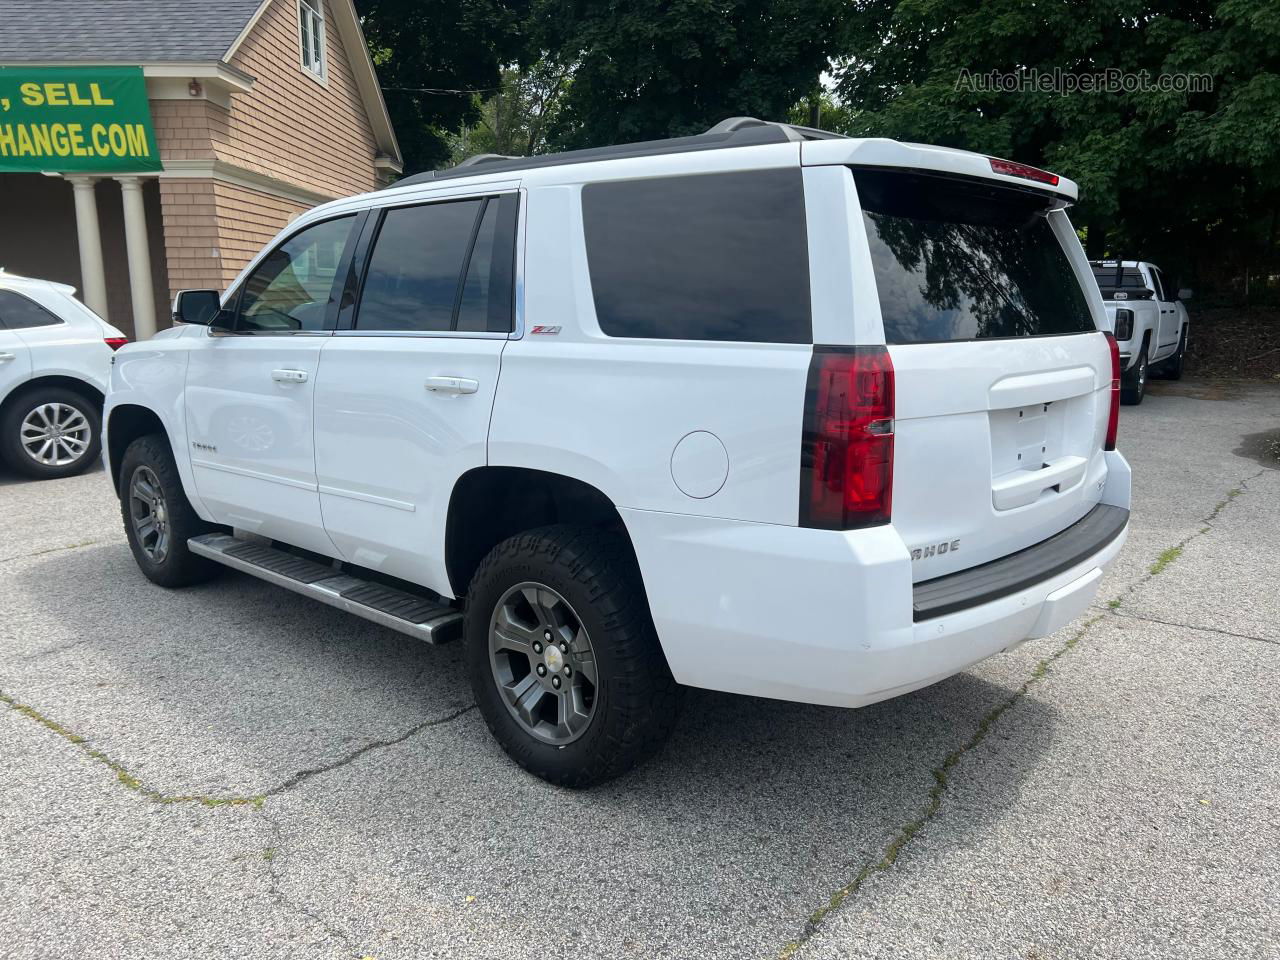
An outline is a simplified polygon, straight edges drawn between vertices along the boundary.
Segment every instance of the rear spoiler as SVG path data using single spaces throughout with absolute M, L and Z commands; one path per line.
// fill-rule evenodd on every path
M 936 172 L 1003 183 L 1022 189 L 1032 189 L 1061 199 L 1069 203 L 1078 200 L 1078 185 L 1070 179 L 1023 164 L 962 150 L 901 142 L 885 138 L 822 140 L 806 141 L 801 144 L 801 161 L 804 166 L 838 165 L 853 166 L 878 166 Z

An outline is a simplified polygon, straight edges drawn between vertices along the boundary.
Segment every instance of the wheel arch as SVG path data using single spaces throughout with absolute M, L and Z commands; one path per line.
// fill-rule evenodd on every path
M 450 497 L 445 529 L 445 566 L 453 594 L 461 598 L 467 591 L 472 577 L 481 562 L 498 543 L 523 531 L 557 523 L 571 523 L 618 531 L 624 538 L 634 558 L 635 550 L 622 517 L 613 501 L 595 486 L 569 476 L 530 468 L 511 466 L 485 466 L 472 469 L 458 478 Z
M 125 452 L 132 442 L 142 436 L 159 432 L 172 447 L 172 441 L 161 417 L 148 407 L 127 403 L 114 406 L 109 413 L 109 420 L 104 426 L 108 467 L 113 488 L 119 496 L 119 469 Z
M 37 389 L 50 387 L 66 389 L 78 394 L 91 404 L 95 405 L 100 415 L 105 401 L 105 395 L 93 384 L 80 378 L 58 374 L 42 374 L 31 378 L 13 387 L 0 403 L 0 415 L 23 396 Z

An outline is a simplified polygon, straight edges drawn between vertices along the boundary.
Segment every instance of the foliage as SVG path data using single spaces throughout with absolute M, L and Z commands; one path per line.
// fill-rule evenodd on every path
M 524 0 L 357 0 L 356 4 L 401 148 L 407 173 L 437 167 L 448 161 L 452 149 L 448 133 L 480 119 L 479 103 L 469 91 L 496 92 L 501 80 L 500 65 L 520 56 L 529 10 Z
M 565 93 L 570 87 L 571 67 L 546 59 L 539 59 L 527 68 L 508 68 L 503 70 L 499 90 L 488 99 L 476 98 L 479 120 L 473 125 L 465 128 L 454 138 L 451 162 L 455 164 L 471 156 L 487 153 L 516 156 L 530 156 L 547 151 L 547 129 L 556 119 Z
M 1118 255 L 1162 262 L 1170 274 L 1213 279 L 1228 263 L 1275 262 L 1276 212 L 1280 204 L 1280 7 L 1243 0 L 1053 0 L 1031 4 L 1018 0 L 858 0 L 843 29 L 845 65 L 836 72 L 838 97 L 850 106 L 845 131 L 956 146 L 1048 167 L 1078 180 L 1083 195 L 1074 216 L 1092 255 Z M 1214 81 L 1211 93 L 1185 93 L 1150 90 L 1105 93 L 983 92 L 956 89 L 960 72 L 1048 73 L 1056 69 L 1073 74 L 1092 74 L 1112 68 L 1131 74 L 1209 73 Z
M 593 146 L 697 133 L 730 116 L 744 115 L 779 118 L 817 82 L 839 40 L 838 26 L 846 5 L 844 0 L 636 0 L 627 4 L 610 0 L 541 0 L 535 6 L 534 36 L 543 50 L 555 51 L 561 61 L 576 63 L 573 82 L 550 134 L 554 143 L 561 148 Z

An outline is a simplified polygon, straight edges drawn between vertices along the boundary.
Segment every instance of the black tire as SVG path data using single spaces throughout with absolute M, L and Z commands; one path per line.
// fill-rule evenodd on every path
M 182 587 L 211 579 L 221 571 L 221 565 L 189 551 L 187 539 L 217 529 L 198 517 L 185 494 L 167 438 L 161 434 L 152 434 L 135 439 L 128 447 L 122 459 L 118 481 L 122 518 L 131 551 L 142 573 L 154 583 L 166 587 Z M 154 517 L 154 499 L 148 503 L 135 494 L 134 482 L 141 478 L 158 491 L 162 512 L 158 515 L 167 538 L 165 551 L 161 554 L 150 539 L 144 544 L 136 517 L 146 509 Z
M 672 678 L 653 626 L 639 571 L 629 545 L 621 535 L 587 527 L 558 525 L 527 531 L 502 542 L 490 552 L 473 577 L 467 597 L 465 616 L 466 658 L 475 699 L 495 739 L 515 762 L 547 782 L 580 789 L 618 776 L 654 754 L 666 740 L 675 722 L 683 692 Z M 490 649 L 490 629 L 502 600 L 521 584 L 540 583 L 561 596 L 588 635 L 597 676 L 590 719 L 575 740 L 558 744 L 543 741 L 513 715 L 499 689 Z
M 1123 374 L 1121 388 L 1121 402 L 1126 405 L 1137 405 L 1141 404 L 1145 396 L 1147 382 L 1150 372 L 1148 353 L 1148 341 L 1144 339 L 1137 360 L 1130 369 Z
M 101 402 L 92 401 L 77 391 L 57 386 L 37 386 L 20 392 L 6 403 L 0 419 L 0 455 L 14 471 L 36 479 L 55 479 L 80 473 L 98 461 L 101 449 Z M 75 424 L 77 429 L 67 432 L 65 443 L 83 447 L 74 458 L 64 463 L 41 461 L 23 446 L 24 426 L 29 439 L 31 428 L 48 423 L 46 416 L 52 417 L 60 423 Z M 49 455 L 53 460 L 61 452 L 71 456 L 63 440 L 53 440 L 54 445 Z M 76 419 L 69 411 L 73 411 L 81 419 Z M 59 416 L 65 412 L 65 420 Z

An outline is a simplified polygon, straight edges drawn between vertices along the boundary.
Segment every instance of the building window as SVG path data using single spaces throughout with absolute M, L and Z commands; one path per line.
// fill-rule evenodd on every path
M 298 0 L 299 20 L 299 32 L 302 68 L 317 78 L 323 79 L 326 75 L 325 60 L 325 27 L 322 0 Z

